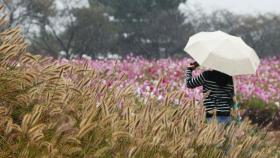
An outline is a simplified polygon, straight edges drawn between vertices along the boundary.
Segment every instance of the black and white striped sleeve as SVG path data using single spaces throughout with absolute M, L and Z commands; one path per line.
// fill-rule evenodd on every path
M 203 85 L 205 81 L 205 78 L 204 73 L 201 74 L 196 77 L 192 77 L 192 69 L 188 68 L 186 71 L 186 86 L 189 88 L 195 88 Z
M 230 93 L 233 98 L 235 95 L 234 87 L 233 83 L 231 84 L 229 90 L 230 88 Z

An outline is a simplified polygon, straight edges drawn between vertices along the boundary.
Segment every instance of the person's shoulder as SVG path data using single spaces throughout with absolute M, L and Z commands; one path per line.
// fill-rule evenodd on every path
M 202 73 L 205 79 L 210 79 L 211 77 L 212 75 L 213 77 L 213 71 L 211 70 L 206 70 Z

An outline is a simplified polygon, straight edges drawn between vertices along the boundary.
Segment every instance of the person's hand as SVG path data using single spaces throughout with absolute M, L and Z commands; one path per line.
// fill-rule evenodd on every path
M 235 95 L 233 98 L 233 102 L 236 103 L 238 103 L 237 97 Z
M 193 70 L 195 70 L 198 66 L 199 68 L 199 64 L 197 62 L 193 62 L 189 64 L 188 67 L 189 68 Z

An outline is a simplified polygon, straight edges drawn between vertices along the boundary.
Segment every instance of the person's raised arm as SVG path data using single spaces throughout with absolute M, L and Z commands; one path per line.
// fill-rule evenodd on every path
M 196 77 L 192 77 L 192 71 L 198 67 L 199 65 L 196 63 L 191 63 L 190 66 L 189 65 L 186 71 L 186 86 L 189 88 L 195 88 L 203 85 L 205 81 L 205 73 L 203 73 L 199 75 Z

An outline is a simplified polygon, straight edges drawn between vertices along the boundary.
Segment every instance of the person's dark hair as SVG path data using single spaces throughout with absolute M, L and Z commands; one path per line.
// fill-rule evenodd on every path
M 232 76 L 226 74 L 215 70 L 213 70 L 211 74 L 210 78 L 212 78 L 211 80 L 216 82 L 218 86 L 219 85 L 221 87 L 223 87 L 227 85 L 228 84 L 233 84 L 233 80 Z

